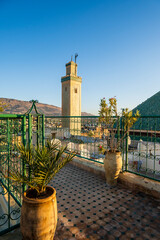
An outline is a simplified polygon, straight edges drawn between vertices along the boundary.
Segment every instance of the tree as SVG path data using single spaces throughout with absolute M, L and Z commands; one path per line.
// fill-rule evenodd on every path
M 7 104 L 1 101 L 0 102 L 0 112 L 3 112 L 6 107 L 7 109 L 8 105 Z

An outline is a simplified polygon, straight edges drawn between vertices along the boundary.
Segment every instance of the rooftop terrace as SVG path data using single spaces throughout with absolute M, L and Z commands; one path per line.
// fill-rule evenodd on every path
M 159 201 L 143 193 L 137 192 L 132 192 L 119 184 L 113 188 L 108 187 L 105 181 L 105 179 L 95 174 L 81 169 L 71 164 L 69 164 L 59 172 L 51 183 L 51 185 L 57 190 L 58 214 L 58 223 L 56 233 L 54 240 L 78 240 L 82 239 L 84 240 L 88 239 L 95 240 L 101 239 L 110 240 L 124 240 L 132 239 L 141 240 L 156 240 L 160 239 L 160 206 Z M 10 233 L 4 235 L 0 237 L 0 240 L 18 240 L 22 239 L 19 228 Z

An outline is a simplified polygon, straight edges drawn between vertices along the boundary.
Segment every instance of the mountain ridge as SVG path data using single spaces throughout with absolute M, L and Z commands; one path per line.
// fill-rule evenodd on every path
M 2 102 L 6 104 L 7 106 L 1 114 L 24 114 L 31 108 L 32 104 L 32 102 L 9 98 L 0 98 L 0 102 Z M 61 116 L 61 108 L 50 104 L 41 103 L 37 102 L 39 103 L 36 103 L 37 110 L 38 112 L 43 114 L 47 116 L 47 115 L 54 116 Z M 81 112 L 82 116 L 92 116 L 92 114 L 84 112 Z

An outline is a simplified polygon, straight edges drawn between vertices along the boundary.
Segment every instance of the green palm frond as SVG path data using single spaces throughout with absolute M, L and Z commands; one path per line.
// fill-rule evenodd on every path
M 37 182 L 31 181 L 30 181 L 28 177 L 24 176 L 17 171 L 16 172 L 14 171 L 10 171 L 9 176 L 8 178 L 14 181 L 14 182 L 21 183 L 28 185 L 29 187 L 37 190 L 38 193 L 39 191 L 39 189 L 36 183 Z
M 28 166 L 33 165 L 34 153 L 33 146 L 30 146 L 30 148 L 28 144 L 26 148 L 23 144 L 21 145 L 19 145 L 18 148 L 22 161 L 24 161 L 24 163 L 30 165 Z
M 24 162 L 29 169 L 30 169 L 30 177 L 28 177 L 29 175 L 23 176 L 18 170 L 12 169 L 9 174 L 9 178 L 13 180 L 15 182 L 26 184 L 30 187 L 34 189 L 36 189 L 37 193 L 39 194 L 45 191 L 46 187 L 59 170 L 72 160 L 75 155 L 74 153 L 65 153 L 67 147 L 63 147 L 59 148 L 59 144 L 52 144 L 48 141 L 45 147 L 42 147 L 38 146 L 38 147 L 34 149 L 33 146 L 29 147 L 29 146 L 26 147 L 23 145 L 18 146 L 19 151 L 20 155 L 20 159 Z

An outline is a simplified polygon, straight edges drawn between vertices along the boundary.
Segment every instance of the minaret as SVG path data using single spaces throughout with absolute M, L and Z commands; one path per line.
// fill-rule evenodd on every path
M 62 116 L 81 116 L 81 88 L 82 78 L 78 76 L 77 75 L 77 66 L 76 62 L 73 62 L 71 58 L 71 61 L 66 64 L 66 76 L 65 76 L 61 78 L 62 88 Z M 63 120 L 63 127 L 68 128 L 71 134 L 74 135 L 80 135 L 81 131 L 81 118 L 68 118 Z

